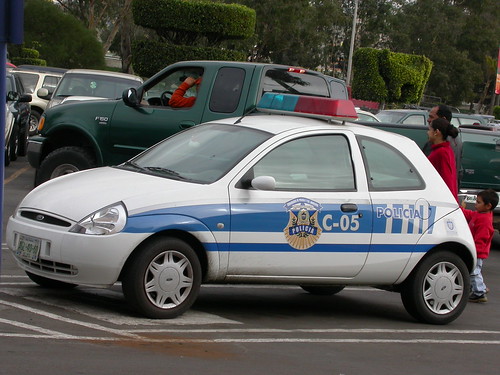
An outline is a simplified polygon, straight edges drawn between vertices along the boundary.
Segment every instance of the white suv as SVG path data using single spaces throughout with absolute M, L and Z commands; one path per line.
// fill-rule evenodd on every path
M 83 69 L 73 69 L 66 72 L 55 89 L 52 94 L 45 89 L 41 89 L 37 92 L 38 96 L 46 99 L 50 99 L 46 109 L 52 108 L 53 106 L 70 102 L 86 100 L 107 99 L 112 99 L 121 98 L 123 91 L 131 87 L 137 87 L 143 83 L 142 79 L 137 76 L 129 74 L 107 71 Z
M 67 69 L 60 68 L 26 65 L 22 65 L 12 70 L 21 78 L 21 79 L 27 91 L 32 94 L 31 111 L 29 133 L 31 135 L 35 134 L 37 129 L 39 120 L 48 103 L 48 100 L 37 95 L 38 90 L 42 88 L 47 90 L 47 92 L 51 94 L 55 89 L 59 81 Z

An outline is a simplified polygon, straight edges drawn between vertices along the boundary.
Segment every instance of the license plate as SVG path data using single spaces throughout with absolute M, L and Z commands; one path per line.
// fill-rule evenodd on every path
M 467 194 L 465 198 L 465 202 L 468 203 L 470 203 L 475 204 L 476 202 L 477 196 L 475 195 L 471 195 Z
M 16 250 L 16 255 L 22 258 L 35 261 L 38 259 L 39 254 L 41 246 L 41 239 L 21 234 L 20 235 L 18 244 Z

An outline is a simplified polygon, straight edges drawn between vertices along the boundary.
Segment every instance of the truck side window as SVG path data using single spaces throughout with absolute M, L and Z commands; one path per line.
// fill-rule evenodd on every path
M 424 181 L 410 162 L 400 151 L 386 144 L 374 139 L 362 137 L 360 142 L 367 174 L 370 190 L 377 191 L 406 190 L 416 190 L 423 189 L 425 185 Z
M 225 113 L 232 113 L 237 109 L 240 99 L 245 77 L 245 71 L 240 68 L 224 67 L 219 70 L 215 81 L 210 99 L 209 106 L 210 110 L 214 112 Z

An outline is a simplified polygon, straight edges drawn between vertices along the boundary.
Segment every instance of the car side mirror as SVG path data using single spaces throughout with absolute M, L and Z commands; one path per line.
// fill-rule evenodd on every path
M 32 101 L 32 95 L 30 94 L 24 94 L 20 95 L 20 96 L 18 100 L 18 102 L 26 102 L 28 103 Z
M 37 90 L 37 96 L 43 99 L 50 100 L 52 95 L 52 93 L 46 88 L 41 88 Z
M 19 98 L 19 94 L 17 92 L 13 91 L 9 91 L 7 94 L 7 96 L 6 100 L 9 101 L 17 101 Z
M 276 181 L 274 177 L 270 176 L 261 176 L 254 178 L 251 182 L 252 187 L 258 190 L 275 190 L 276 186 Z
M 126 90 L 125 90 L 122 95 L 122 99 L 127 106 L 134 107 L 139 107 L 140 103 L 137 92 L 138 91 L 134 88 L 130 88 Z

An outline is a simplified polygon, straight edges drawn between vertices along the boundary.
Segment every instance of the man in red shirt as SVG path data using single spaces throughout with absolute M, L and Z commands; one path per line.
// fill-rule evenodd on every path
M 179 87 L 175 90 L 170 99 L 168 103 L 171 107 L 177 108 L 181 108 L 192 107 L 196 100 L 195 96 L 188 97 L 184 97 L 187 90 L 196 85 L 196 89 L 197 91 L 201 82 L 201 77 L 197 79 L 191 77 L 187 77 Z

